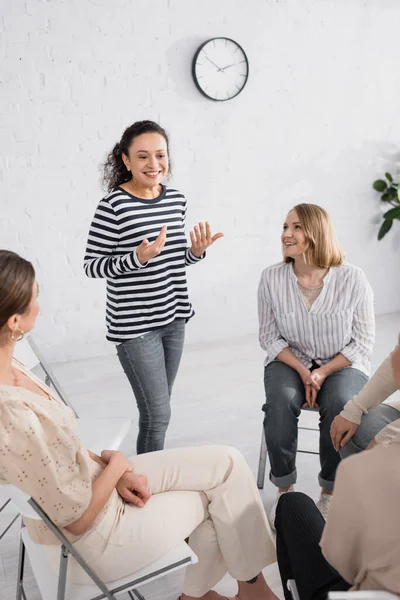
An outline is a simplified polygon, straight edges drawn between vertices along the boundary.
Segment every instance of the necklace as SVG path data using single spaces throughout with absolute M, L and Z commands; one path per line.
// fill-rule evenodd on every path
M 308 296 L 312 295 L 316 292 L 322 289 L 323 285 L 323 283 L 318 286 L 312 287 L 307 287 L 303 286 L 298 280 L 298 285 L 301 289 L 304 294 L 304 295 Z

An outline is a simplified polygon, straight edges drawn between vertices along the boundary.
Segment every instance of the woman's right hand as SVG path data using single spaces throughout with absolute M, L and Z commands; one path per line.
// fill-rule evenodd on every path
M 314 396 L 312 392 L 312 385 L 305 383 L 309 380 L 311 373 L 310 369 L 305 368 L 298 372 L 301 379 L 303 383 L 305 391 L 305 396 L 306 402 L 303 406 L 303 408 L 309 407 L 310 408 L 315 408 L 315 400 Z
M 116 465 L 119 467 L 125 467 L 125 472 L 132 472 L 133 468 L 127 457 L 121 452 L 112 450 L 103 450 L 101 454 L 101 459 L 108 465 L 112 465 L 110 464 Z
M 345 446 L 355 434 L 359 426 L 358 424 L 354 423 L 343 417 L 338 414 L 333 421 L 331 425 L 330 432 L 332 443 L 336 451 L 339 452 L 341 448 Z
M 137 247 L 136 252 L 137 257 L 140 263 L 143 265 L 156 256 L 160 254 L 164 247 L 166 241 L 167 227 L 165 224 L 161 229 L 160 233 L 154 242 L 150 244 L 150 242 L 146 239 L 143 240 L 141 244 Z

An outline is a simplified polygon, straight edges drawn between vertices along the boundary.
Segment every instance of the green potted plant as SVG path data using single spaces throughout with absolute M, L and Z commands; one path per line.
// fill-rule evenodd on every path
M 399 183 L 395 183 L 391 174 L 389 173 L 385 173 L 385 179 L 379 179 L 373 182 L 373 188 L 381 194 L 381 201 L 386 204 L 386 206 L 390 205 L 392 207 L 382 215 L 384 220 L 378 232 L 378 240 L 381 240 L 388 232 L 391 228 L 395 220 L 400 220 L 400 187 Z

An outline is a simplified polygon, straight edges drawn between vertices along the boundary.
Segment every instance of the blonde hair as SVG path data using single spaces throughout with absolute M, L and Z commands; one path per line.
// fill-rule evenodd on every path
M 328 268 L 342 265 L 345 259 L 345 255 L 336 237 L 332 222 L 326 210 L 317 205 L 304 203 L 294 206 L 292 210 L 296 211 L 301 226 L 305 235 L 306 249 L 304 254 L 306 263 L 314 265 L 320 268 Z M 288 263 L 293 261 L 293 258 L 287 257 L 283 261 Z

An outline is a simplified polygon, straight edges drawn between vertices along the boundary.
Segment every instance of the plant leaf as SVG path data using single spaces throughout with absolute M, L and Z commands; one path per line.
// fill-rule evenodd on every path
M 399 206 L 391 209 L 384 214 L 383 217 L 385 219 L 393 220 L 394 219 L 400 218 L 400 206 Z
M 391 199 L 390 198 L 388 193 L 383 193 L 381 197 L 381 201 L 386 202 L 387 202 Z
M 400 201 L 400 187 L 399 185 L 397 192 L 399 203 Z
M 391 183 L 393 182 L 393 178 L 390 173 L 385 173 L 385 175 L 389 182 Z
M 380 192 L 384 192 L 387 188 L 387 183 L 383 180 L 377 180 L 373 183 L 373 187 L 376 191 Z
M 378 240 L 382 240 L 382 239 L 388 232 L 391 228 L 393 224 L 393 221 L 391 220 L 387 220 L 385 219 L 378 233 Z
M 391 186 L 388 190 L 387 188 L 387 193 L 389 197 L 390 200 L 397 199 L 397 194 L 398 192 L 396 188 L 392 187 Z

